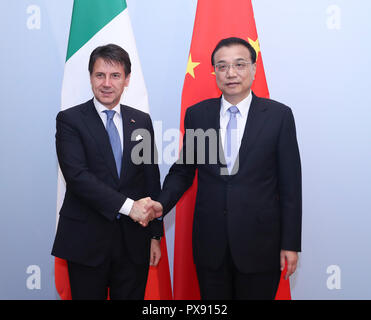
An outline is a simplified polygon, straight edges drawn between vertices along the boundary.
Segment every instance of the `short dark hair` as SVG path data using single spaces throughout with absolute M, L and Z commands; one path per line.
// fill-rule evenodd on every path
M 256 63 L 256 52 L 254 48 L 245 40 L 240 38 L 234 37 L 230 37 L 228 38 L 222 39 L 216 46 L 212 53 L 211 58 L 211 63 L 214 67 L 214 58 L 215 54 L 219 49 L 223 47 L 227 47 L 235 45 L 242 45 L 246 47 L 250 52 L 252 63 Z
M 128 76 L 131 72 L 131 63 L 129 55 L 123 48 L 117 45 L 113 44 L 107 44 L 109 45 L 100 46 L 93 50 L 90 56 L 88 68 L 90 74 L 92 74 L 95 62 L 98 58 L 102 58 L 105 61 L 110 63 L 115 62 L 121 64 L 123 67 L 125 72 L 125 76 Z

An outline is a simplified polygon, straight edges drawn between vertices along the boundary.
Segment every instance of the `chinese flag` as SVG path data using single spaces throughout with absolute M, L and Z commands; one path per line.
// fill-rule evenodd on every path
M 269 98 L 269 96 L 259 44 L 251 0 L 198 0 L 197 8 L 190 51 L 182 95 L 180 130 L 184 134 L 184 117 L 187 108 L 202 100 L 215 97 L 219 97 L 221 93 L 217 87 L 211 61 L 211 54 L 216 45 L 221 39 L 234 36 L 245 39 L 253 46 L 257 53 L 257 70 L 252 89 L 257 96 Z M 200 299 L 199 287 L 192 252 L 192 229 L 197 183 L 197 174 L 193 185 L 183 196 L 176 206 L 174 269 L 174 299 Z M 276 298 L 285 299 L 291 299 L 289 281 L 281 278 L 280 284 Z

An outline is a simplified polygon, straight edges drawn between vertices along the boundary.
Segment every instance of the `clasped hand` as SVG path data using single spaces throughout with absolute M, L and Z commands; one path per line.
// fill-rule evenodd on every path
M 163 209 L 161 203 L 158 202 L 153 200 L 149 197 L 145 198 L 143 198 L 134 202 L 133 206 L 129 214 L 130 218 L 134 221 L 139 223 L 140 224 L 144 227 L 146 227 L 150 221 L 163 215 L 162 214 Z

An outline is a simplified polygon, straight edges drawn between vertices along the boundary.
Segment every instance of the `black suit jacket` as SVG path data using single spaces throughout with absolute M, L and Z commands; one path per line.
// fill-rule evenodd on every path
M 90 266 L 96 266 L 103 262 L 107 256 L 112 245 L 112 238 L 115 219 L 124 202 L 128 197 L 134 200 L 149 196 L 155 200 L 160 192 L 160 178 L 158 166 L 154 160 L 156 153 L 152 123 L 148 114 L 121 104 L 121 111 L 123 122 L 124 145 L 121 174 L 119 179 L 117 172 L 114 158 L 108 135 L 103 123 L 94 106 L 93 99 L 87 102 L 61 112 L 57 115 L 56 136 L 56 147 L 59 164 L 66 182 L 66 193 L 60 212 L 60 216 L 52 252 L 56 256 L 71 261 Z M 134 262 L 139 263 L 144 263 L 149 259 L 150 238 L 154 235 L 162 235 L 163 229 L 162 221 L 156 220 L 150 223 L 148 227 L 144 228 L 127 216 L 121 215 L 120 223 L 128 250 Z M 151 164 L 135 164 L 131 158 L 131 151 L 139 143 L 150 144 Z M 134 135 L 133 140 L 140 134 L 144 140 L 132 141 L 132 134 Z M 146 128 L 146 132 L 136 130 Z
M 165 215 L 173 207 L 183 194 L 192 185 L 197 168 L 198 176 L 198 183 L 193 225 L 193 250 L 195 263 L 211 268 L 219 266 L 225 253 L 228 244 L 234 261 L 241 272 L 261 272 L 279 269 L 281 249 L 301 251 L 301 167 L 293 115 L 290 108 L 272 100 L 260 98 L 253 94 L 247 121 L 239 152 L 239 163 L 235 167 L 236 174 L 230 175 L 221 174 L 226 171 L 222 147 L 218 139 L 216 145 L 207 138 L 204 147 L 197 150 L 197 142 L 202 143 L 199 137 L 191 138 L 187 129 L 219 130 L 221 102 L 220 98 L 205 100 L 187 109 L 185 117 L 185 132 L 182 151 L 179 161 L 172 166 L 163 184 L 163 190 L 159 197 L 164 209 Z M 200 153 L 202 148 L 205 153 L 205 161 Z M 216 152 L 219 160 L 214 161 Z

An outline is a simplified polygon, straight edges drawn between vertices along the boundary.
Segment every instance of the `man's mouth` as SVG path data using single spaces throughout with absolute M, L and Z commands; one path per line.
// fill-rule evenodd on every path
M 239 82 L 229 82 L 225 84 L 227 85 L 225 86 L 229 87 L 233 87 L 239 85 Z

